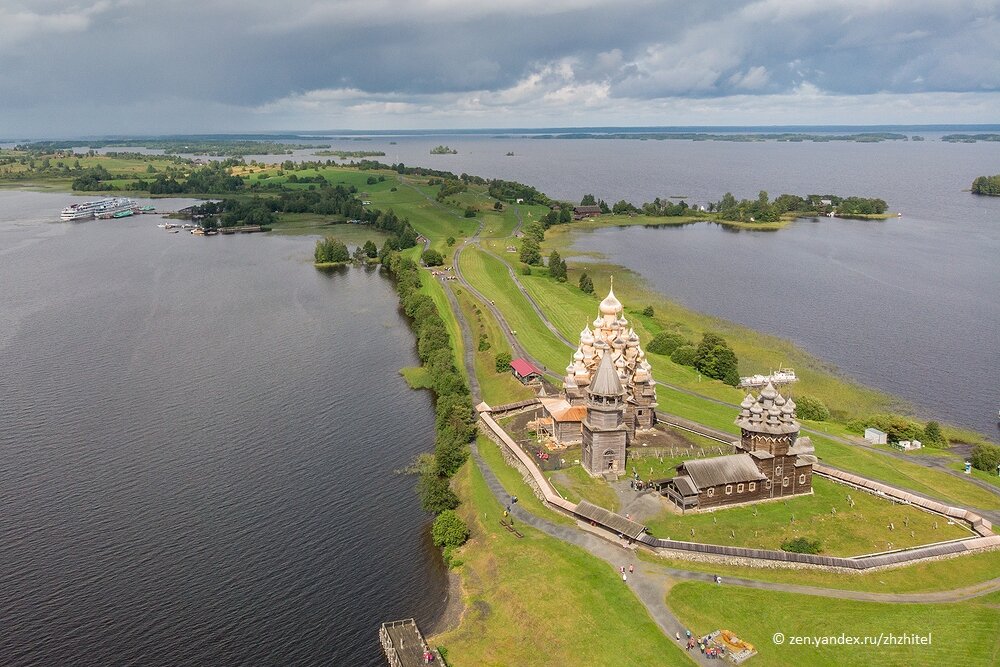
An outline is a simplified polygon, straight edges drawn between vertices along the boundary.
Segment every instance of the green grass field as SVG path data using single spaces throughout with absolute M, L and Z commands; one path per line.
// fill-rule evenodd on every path
M 502 508 L 491 495 L 478 469 L 468 463 L 454 480 L 465 502 L 460 511 L 473 532 L 469 543 L 460 550 L 462 584 L 466 610 L 459 628 L 429 638 L 430 643 L 447 648 L 450 662 L 454 667 L 496 665 L 538 666 L 584 664 L 615 666 L 691 664 L 673 640 L 666 637 L 611 567 L 577 547 L 567 545 L 525 526 L 518 526 L 525 538 L 519 539 L 499 526 Z
M 562 496 L 571 502 L 577 503 L 584 500 L 613 511 L 618 511 L 620 503 L 617 496 L 607 483 L 602 479 L 591 477 L 580 465 L 574 465 L 557 471 L 546 472 L 545 475 Z
M 1000 609 L 978 602 L 947 604 L 891 604 L 852 601 L 684 581 L 668 593 L 667 603 L 697 636 L 719 629 L 728 629 L 757 648 L 758 654 L 747 664 L 761 666 L 835 665 L 839 666 L 900 665 L 911 666 L 996 664 L 1000 656 L 1000 637 L 995 630 L 1000 624 Z M 883 633 L 898 635 L 914 633 L 931 636 L 931 645 L 887 646 L 811 646 L 793 645 L 789 638 L 799 636 L 878 636 Z M 785 643 L 777 645 L 773 639 L 779 631 Z
M 821 478 L 813 478 L 813 494 L 746 506 L 680 516 L 666 510 L 660 515 L 646 521 L 651 533 L 659 537 L 697 542 L 778 550 L 784 540 L 802 537 L 821 540 L 821 553 L 836 556 L 852 556 L 914 546 L 970 536 L 971 532 L 958 525 L 948 525 L 947 520 L 905 505 L 899 505 Z M 856 505 L 851 507 L 847 499 L 849 494 Z

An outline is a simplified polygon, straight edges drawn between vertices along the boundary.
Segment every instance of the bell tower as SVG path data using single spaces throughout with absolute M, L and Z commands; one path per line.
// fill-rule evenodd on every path
M 593 379 L 587 387 L 586 416 L 582 424 L 582 465 L 588 473 L 595 476 L 608 473 L 620 474 L 626 471 L 626 442 L 628 430 L 624 422 L 625 400 L 625 391 L 612 358 L 613 354 L 609 351 L 603 355 Z

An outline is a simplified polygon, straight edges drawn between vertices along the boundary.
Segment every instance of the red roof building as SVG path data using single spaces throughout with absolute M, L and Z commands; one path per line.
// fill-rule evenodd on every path
M 534 379 L 539 379 L 542 375 L 541 371 L 536 368 L 530 363 L 523 359 L 519 358 L 511 361 L 511 367 L 513 375 L 519 379 L 522 383 L 526 383 Z

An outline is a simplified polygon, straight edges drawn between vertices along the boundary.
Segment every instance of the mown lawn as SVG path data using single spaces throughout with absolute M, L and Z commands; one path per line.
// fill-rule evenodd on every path
M 591 477 L 581 466 L 575 465 L 556 471 L 545 472 L 546 476 L 563 497 L 571 502 L 577 503 L 584 499 L 593 504 L 616 512 L 620 505 L 617 495 L 603 479 Z
M 1000 660 L 1000 609 L 972 601 L 954 604 L 895 604 L 862 602 L 694 582 L 684 582 L 673 587 L 667 597 L 667 603 L 697 636 L 719 629 L 732 630 L 743 640 L 754 644 L 759 654 L 747 663 L 758 667 L 816 665 L 858 666 L 991 665 Z M 854 645 L 810 646 L 791 645 L 789 638 L 797 636 L 878 636 L 883 633 L 898 635 L 914 633 L 931 636 L 931 645 L 858 646 Z M 784 643 L 777 645 L 773 639 L 777 632 L 783 633 Z
M 746 506 L 680 516 L 666 510 L 660 515 L 646 521 L 651 532 L 658 537 L 705 543 L 779 550 L 783 541 L 801 537 L 820 540 L 822 554 L 838 556 L 854 556 L 971 536 L 969 531 L 957 525 L 948 525 L 947 520 L 906 505 L 896 504 L 869 494 L 820 478 L 813 478 L 814 494 Z M 851 508 L 848 496 L 855 502 Z

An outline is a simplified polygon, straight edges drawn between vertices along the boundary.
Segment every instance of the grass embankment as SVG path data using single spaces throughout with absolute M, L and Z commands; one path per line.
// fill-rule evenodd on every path
M 977 602 L 946 604 L 890 604 L 852 601 L 693 582 L 684 582 L 673 587 L 667 597 L 668 604 L 696 635 L 702 635 L 718 629 L 729 629 L 757 648 L 759 654 L 750 660 L 752 665 L 892 665 L 995 664 L 1000 657 L 1000 636 L 995 632 L 1000 623 L 1000 609 Z M 841 636 L 876 637 L 883 633 L 901 635 L 914 633 L 932 636 L 930 645 L 898 645 L 877 647 L 869 645 L 800 646 L 789 643 L 789 637 Z M 784 644 L 777 645 L 772 639 L 777 632 L 783 633 Z
M 971 532 L 957 525 L 948 525 L 947 519 L 924 512 L 906 505 L 899 505 L 863 492 L 853 490 L 821 478 L 814 478 L 812 494 L 747 506 L 681 516 L 667 512 L 646 521 L 652 533 L 659 537 L 706 543 L 777 550 L 785 540 L 803 537 L 821 542 L 821 553 L 836 556 L 853 556 L 915 546 L 970 536 Z M 852 498 L 855 504 L 851 507 L 847 496 Z
M 556 471 L 548 471 L 545 475 L 561 495 L 570 502 L 577 503 L 584 499 L 595 505 L 614 511 L 618 511 L 620 503 L 617 496 L 607 483 L 600 479 L 592 477 L 579 465 L 575 465 Z
M 664 635 L 613 568 L 579 548 L 562 543 L 526 526 L 517 526 L 524 536 L 521 540 L 498 525 L 503 510 L 489 491 L 477 467 L 467 464 L 455 478 L 455 486 L 465 501 L 460 511 L 471 530 L 471 539 L 458 555 L 464 562 L 460 569 L 466 608 L 460 627 L 430 638 L 430 643 L 446 647 L 452 665 L 549 665 L 572 664 L 617 665 L 688 665 L 689 661 L 673 640 Z
M 488 309 L 479 304 L 468 291 L 451 281 L 447 287 L 453 290 L 462 309 L 462 315 L 470 327 L 475 348 L 474 362 L 476 375 L 480 385 L 482 400 L 491 405 L 497 405 L 533 397 L 535 393 L 533 389 L 521 384 L 510 372 L 496 373 L 495 357 L 498 353 L 511 351 L 507 340 L 503 335 L 500 327 Z M 481 340 L 490 346 L 484 350 L 479 349 Z
M 1000 574 L 1000 552 L 994 551 L 977 553 L 940 561 L 926 561 L 916 564 L 884 571 L 861 573 L 828 572 L 823 570 L 764 567 L 750 567 L 701 562 L 659 556 L 641 550 L 637 556 L 642 560 L 680 569 L 762 581 L 856 591 L 886 593 L 920 593 L 952 590 L 970 586 L 985 585 Z

